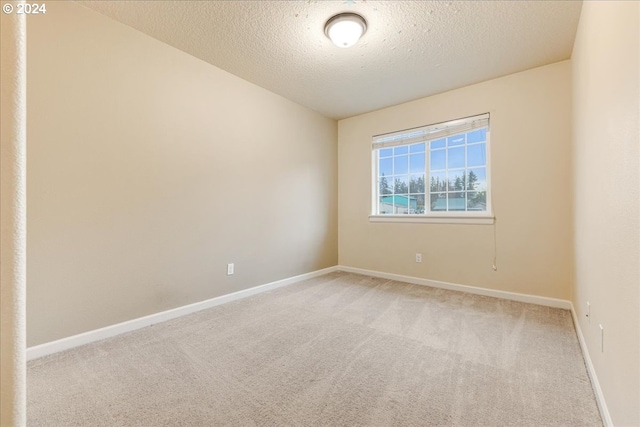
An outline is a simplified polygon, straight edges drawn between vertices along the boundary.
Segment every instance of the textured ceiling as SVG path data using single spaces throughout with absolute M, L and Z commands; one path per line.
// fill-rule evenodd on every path
M 571 54 L 581 8 L 581 1 L 298 1 L 81 1 L 88 7 L 251 82 L 332 118 L 340 119 L 569 58 Z M 349 49 L 338 49 L 326 38 L 323 31 L 326 20 L 337 13 L 347 11 L 360 13 L 368 21 L 368 30 L 357 45 Z

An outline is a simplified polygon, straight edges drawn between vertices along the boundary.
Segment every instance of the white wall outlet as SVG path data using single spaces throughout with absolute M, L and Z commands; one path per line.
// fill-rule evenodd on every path
M 227 266 L 227 275 L 233 275 L 234 273 L 234 265 L 233 263 L 229 263 Z
M 587 300 L 586 305 L 586 316 L 588 320 L 589 325 L 590 323 L 590 304 Z
M 604 352 L 604 329 L 602 325 L 601 324 L 599 325 L 600 331 L 600 336 L 601 352 Z
M 415 262 L 417 263 L 421 263 L 422 261 L 422 254 L 418 253 L 416 253 L 415 256 Z

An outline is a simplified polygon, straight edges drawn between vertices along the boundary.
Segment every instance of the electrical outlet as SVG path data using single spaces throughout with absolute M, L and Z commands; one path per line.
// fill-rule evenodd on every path
M 233 275 L 234 273 L 234 265 L 233 263 L 229 263 L 227 266 L 227 275 Z
M 586 316 L 588 320 L 589 325 L 590 323 L 590 304 L 587 300 L 586 305 Z
M 422 255 L 420 253 L 416 253 L 415 256 L 415 262 L 417 263 L 421 263 L 422 261 Z

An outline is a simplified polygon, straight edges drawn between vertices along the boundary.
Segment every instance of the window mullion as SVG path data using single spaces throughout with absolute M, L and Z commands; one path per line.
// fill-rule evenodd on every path
M 448 156 L 449 158 L 449 153 L 448 140 L 445 140 L 445 195 L 445 212 L 449 212 L 449 170 L 448 166 L 449 162 Z
M 376 183 L 376 188 L 374 194 L 373 208 L 372 210 L 378 214 L 380 214 L 380 188 L 381 184 L 380 169 L 380 150 L 375 150 L 374 162 L 374 166 Z
M 464 211 L 467 212 L 468 208 L 468 194 L 467 190 L 468 184 L 467 186 L 468 164 L 468 136 L 469 135 L 465 134 L 465 142 L 464 146 L 465 158 L 465 167 L 463 173 L 463 187 L 464 203 L 464 207 L 465 207 Z
M 430 144 L 428 140 L 425 144 L 425 171 L 424 194 L 425 198 L 424 203 L 424 214 L 430 214 L 430 201 L 431 197 L 430 190 Z

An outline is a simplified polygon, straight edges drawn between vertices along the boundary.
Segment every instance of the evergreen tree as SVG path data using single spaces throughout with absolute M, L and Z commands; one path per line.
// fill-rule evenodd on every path
M 476 174 L 472 171 L 470 171 L 468 175 L 468 180 L 467 189 L 470 190 L 475 190 L 475 184 L 478 180 L 478 178 Z
M 459 176 L 455 178 L 454 189 L 457 191 L 459 191 L 463 189 L 462 182 L 461 178 Z
M 393 193 L 383 172 L 380 182 L 380 194 L 386 195 L 387 194 L 391 194 Z
M 423 176 L 416 178 L 412 177 L 410 181 L 409 188 L 410 193 L 414 194 L 418 193 L 419 194 L 423 194 L 425 191 L 425 181 Z
M 407 184 L 401 181 L 400 182 L 400 178 L 395 180 L 394 189 L 394 193 L 397 194 L 407 194 L 408 192 L 408 188 Z
M 442 180 L 442 181 L 438 178 L 431 177 L 430 186 L 430 191 L 433 192 L 437 192 L 446 191 L 447 182 L 446 180 Z

